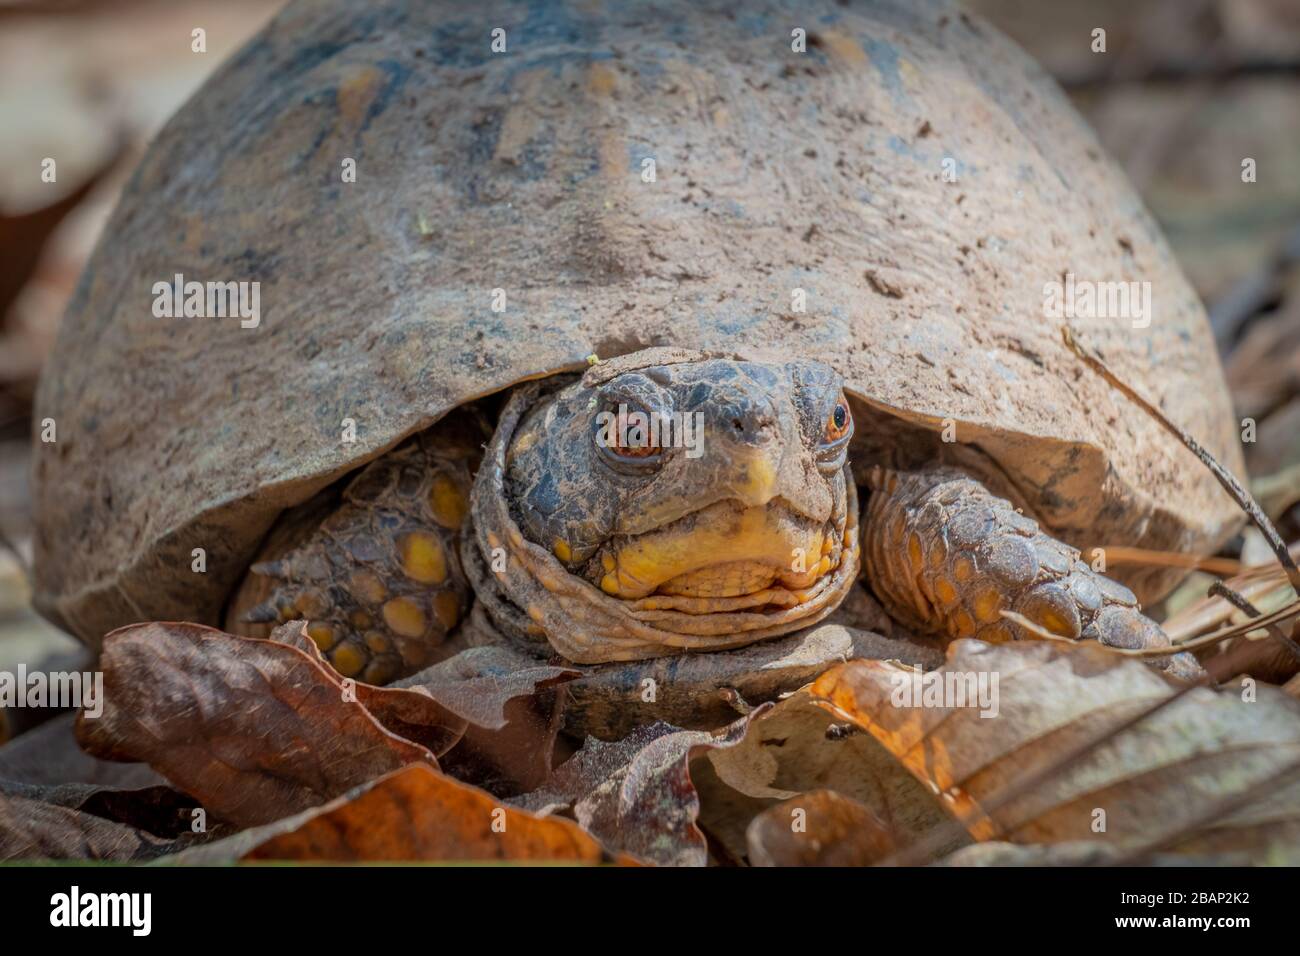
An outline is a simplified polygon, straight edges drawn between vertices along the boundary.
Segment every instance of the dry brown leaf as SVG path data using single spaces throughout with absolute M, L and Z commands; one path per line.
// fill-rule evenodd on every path
M 448 710 L 475 726 L 497 730 L 504 728 L 509 721 L 505 706 L 513 699 L 530 696 L 540 690 L 580 677 L 582 672 L 574 668 L 546 665 L 507 647 L 473 647 L 399 682 L 394 686 L 426 692 Z
M 409 689 L 397 686 L 378 686 L 355 680 L 340 677 L 326 661 L 316 644 L 307 634 L 308 621 L 298 619 L 276 627 L 269 639 L 295 647 L 321 664 L 326 674 L 342 687 L 389 731 L 428 749 L 439 758 L 461 740 L 468 726 L 465 719 L 444 706 L 421 688 Z
M 143 760 L 201 803 L 213 817 L 241 826 L 265 823 L 328 801 L 351 788 L 410 763 L 437 764 L 432 753 L 386 730 L 360 703 L 343 695 L 338 677 L 300 650 L 277 642 L 232 636 L 211 628 L 189 624 L 142 624 L 119 629 L 105 638 L 101 664 L 104 674 L 104 713 L 99 719 L 78 718 L 78 739 L 89 752 L 106 759 Z
M 423 765 L 413 765 L 389 774 L 300 817 L 236 836 L 235 840 L 244 844 L 255 841 L 242 855 L 244 860 L 355 861 L 551 861 L 590 864 L 610 862 L 612 858 L 593 837 L 569 820 L 532 814 L 506 805 L 484 791 L 462 783 Z
M 86 753 L 78 744 L 75 734 L 76 713 L 66 713 L 53 718 L 0 747 L 0 779 L 27 784 L 52 786 L 70 784 L 83 784 L 127 790 L 139 789 L 166 784 L 165 779 L 146 764 L 101 760 Z
M 64 859 L 121 861 L 150 859 L 172 851 L 175 847 L 173 841 L 159 838 L 141 830 L 75 809 L 18 796 L 0 794 L 0 862 L 19 860 Z
M 1300 740 L 1300 706 L 1276 688 L 1260 685 L 1256 702 L 1245 702 L 1239 693 L 1198 687 L 1175 697 L 1173 686 L 1147 666 L 1084 646 L 1026 643 L 992 646 L 968 639 L 954 643 L 937 677 L 985 673 L 998 679 L 997 717 L 981 718 L 978 707 L 896 707 L 890 698 L 908 670 L 885 662 L 851 661 L 823 675 L 812 687 L 813 696 L 878 739 L 923 781 L 936 787 L 978 839 L 1034 844 L 1093 839 L 1141 854 L 1156 849 L 1188 854 L 1216 854 L 1250 849 L 1255 860 L 1300 862 Z M 1029 788 L 1018 785 L 1047 768 L 1053 771 Z M 1093 832 L 1099 811 L 1104 811 L 1105 832 Z
M 915 779 L 878 741 L 862 731 L 846 734 L 833 716 L 813 701 L 806 687 L 785 698 L 751 724 L 745 738 L 734 747 L 709 751 L 691 769 L 702 799 L 700 823 L 737 860 L 747 854 L 746 829 L 755 815 L 788 798 L 814 790 L 829 789 L 864 804 L 883 822 L 899 845 L 906 845 L 952 818 L 931 789 Z M 943 848 L 952 849 L 968 841 L 963 833 L 956 833 Z
M 869 866 L 884 860 L 897 849 L 893 836 L 870 809 L 856 800 L 830 790 L 816 790 L 801 794 L 766 810 L 751 822 L 747 831 L 748 857 L 753 866 Z
M 744 736 L 750 721 L 766 710 L 766 706 L 716 732 L 682 730 L 661 722 L 640 728 L 624 739 L 612 744 L 590 736 L 580 750 L 556 770 L 543 788 L 515 800 L 518 805 L 544 813 L 570 807 L 576 820 L 605 844 L 646 861 L 664 865 L 705 865 L 708 860 L 708 842 L 696 822 L 701 804 L 689 771 L 692 758 L 709 750 L 734 746 Z

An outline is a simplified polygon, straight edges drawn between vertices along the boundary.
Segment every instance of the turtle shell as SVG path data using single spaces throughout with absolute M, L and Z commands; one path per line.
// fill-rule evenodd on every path
M 1086 368 L 1062 343 L 1063 324 L 1230 467 L 1242 467 L 1230 406 L 1205 314 L 1140 200 L 1053 83 L 1031 60 L 985 23 L 941 2 L 789 2 L 427 3 L 297 0 L 224 65 L 165 127 L 135 174 L 86 269 L 38 391 L 36 421 L 55 420 L 58 441 L 36 446 L 36 605 L 92 644 L 109 628 L 146 618 L 213 621 L 276 515 L 468 401 L 600 357 L 658 344 L 771 359 L 800 354 L 835 365 L 859 399 L 930 430 L 954 422 L 957 439 L 989 455 L 1047 525 L 1068 540 L 1199 551 L 1214 546 L 1239 523 L 1235 508 L 1183 446 Z M 1065 279 L 1151 283 L 1150 322 L 1045 317 L 1045 285 Z M 260 322 L 250 329 L 236 317 L 157 317 L 155 283 L 259 282 Z

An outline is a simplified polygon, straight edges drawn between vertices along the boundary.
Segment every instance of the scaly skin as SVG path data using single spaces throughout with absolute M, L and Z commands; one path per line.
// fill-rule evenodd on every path
M 344 490 L 341 504 L 322 521 L 309 523 L 290 545 L 265 554 L 252 566 L 228 616 L 228 628 L 260 637 L 267 626 L 295 619 L 307 619 L 309 634 L 341 675 L 380 685 L 433 664 L 436 652 L 467 611 L 473 594 L 459 561 L 459 536 L 468 507 L 469 484 L 481 450 L 463 428 L 441 425 L 367 466 Z
M 890 615 L 919 631 L 956 638 L 973 637 L 994 643 L 1023 638 L 1023 628 L 1002 616 L 1003 609 L 1017 612 L 1055 634 L 1074 639 L 1092 639 L 1112 647 L 1132 649 L 1170 646 L 1168 638 L 1157 624 L 1142 614 L 1131 591 L 1090 568 L 1075 549 L 1043 533 L 1036 523 L 970 477 L 951 470 L 905 474 L 874 468 L 870 482 L 872 490 L 863 521 L 864 570 Z M 1152 661 L 1176 676 L 1195 677 L 1202 671 L 1194 658 L 1185 653 Z

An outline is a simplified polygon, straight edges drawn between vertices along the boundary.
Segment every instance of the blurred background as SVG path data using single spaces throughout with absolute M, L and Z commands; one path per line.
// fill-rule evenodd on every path
M 1056 77 L 1143 195 L 1209 310 L 1239 414 L 1258 422 L 1258 441 L 1246 447 L 1252 490 L 1290 542 L 1300 537 L 1300 261 L 1300 0 L 968 0 L 965 6 L 995 23 L 1031 53 Z M 78 652 L 76 643 L 36 617 L 28 608 L 30 406 L 35 383 L 77 279 L 121 190 L 151 137 L 213 70 L 271 17 L 284 0 L 0 0 L 0 537 L 0 671 Z M 57 156 L 57 182 L 40 181 L 41 160 Z M 191 29 L 206 30 L 207 53 L 191 53 Z M 1241 170 L 1243 158 L 1256 160 L 1256 182 L 1243 184 Z M 1092 53 L 1092 30 L 1106 29 L 1106 54 Z M 1204 594 L 1204 582 L 1192 582 L 1187 595 Z

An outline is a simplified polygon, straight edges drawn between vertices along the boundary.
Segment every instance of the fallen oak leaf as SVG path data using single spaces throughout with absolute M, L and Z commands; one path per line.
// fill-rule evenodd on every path
M 84 784 L 124 790 L 133 790 L 166 784 L 166 780 L 146 764 L 101 760 L 85 752 L 78 744 L 75 733 L 77 714 L 69 712 L 55 717 L 0 747 L 0 778 L 17 783 L 54 786 L 69 784 Z
M 504 796 L 539 787 L 552 770 L 551 757 L 556 742 L 560 701 L 542 692 L 582 675 L 577 669 L 540 664 L 538 660 L 503 646 L 470 647 L 450 658 L 389 686 L 379 687 L 348 679 L 348 688 L 389 730 L 432 749 L 446 772 Z M 293 621 L 276 628 L 269 638 L 291 644 L 323 662 L 324 657 L 306 631 L 307 621 Z M 455 736 L 443 734 L 445 728 L 456 728 Z
M 518 651 L 502 646 L 474 646 L 399 682 L 397 686 L 426 693 L 469 724 L 461 741 L 442 757 L 441 767 L 449 774 L 487 789 L 500 796 L 511 796 L 537 788 L 550 776 L 566 696 L 554 689 L 581 676 L 581 670 L 545 664 Z
M 815 790 L 830 789 L 867 807 L 883 823 L 899 846 L 907 846 L 953 819 L 930 786 L 919 781 L 877 740 L 862 731 L 846 735 L 834 716 L 812 699 L 807 686 L 784 698 L 750 724 L 745 737 L 734 746 L 705 753 L 697 763 L 709 765 L 709 772 L 697 765 L 692 770 L 701 798 L 700 823 L 735 857 L 745 857 L 749 851 L 746 830 L 754 816 L 784 800 Z M 958 830 L 941 846 L 946 852 L 970 840 Z
M 753 866 L 869 866 L 888 858 L 897 848 L 892 833 L 866 805 L 831 790 L 814 790 L 799 795 L 765 810 L 752 820 L 747 830 L 748 857 Z
M 67 860 L 136 861 L 152 859 L 177 849 L 177 841 L 159 838 L 141 830 L 75 809 L 18 796 L 0 793 L 0 862 L 44 859 Z
M 441 757 L 461 740 L 469 723 L 420 688 L 408 689 L 397 686 L 377 686 L 338 675 L 327 662 L 316 644 L 307 634 L 307 620 L 289 621 L 276 628 L 268 639 L 295 647 L 321 664 L 326 674 L 376 718 L 380 724 L 395 734 L 428 749 L 437 757 Z
M 1300 756 L 1300 707 L 1275 688 L 1260 687 L 1254 703 L 1200 686 L 1179 691 L 1142 663 L 1102 653 L 1091 647 L 1030 643 L 989 645 L 967 639 L 952 644 L 944 667 L 924 677 L 931 687 L 959 681 L 969 688 L 971 675 L 997 675 L 997 717 L 981 719 L 979 707 L 956 706 L 947 698 L 938 706 L 895 707 L 894 694 L 901 682 L 917 679 L 913 672 L 883 662 L 851 661 L 828 672 L 813 685 L 812 694 L 834 712 L 858 724 L 887 746 L 916 776 L 938 789 L 977 839 L 1029 843 L 1053 843 L 1087 839 L 1136 850 L 1160 835 L 1162 849 L 1188 854 L 1217 855 L 1250 848 L 1257 858 L 1300 860 L 1300 781 L 1267 788 L 1279 770 Z M 1201 819 L 1217 801 L 1243 798 L 1225 813 Z M 1092 832 L 1100 810 L 1105 812 L 1105 832 Z
M 358 701 L 345 699 L 338 682 L 320 662 L 288 644 L 229 635 L 215 629 L 193 624 L 151 623 L 120 628 L 105 637 L 100 663 L 104 674 L 104 710 L 100 719 L 79 716 L 76 736 L 87 751 L 102 758 L 146 761 L 176 786 L 194 797 L 216 818 L 242 827 L 266 823 L 330 800 L 354 786 L 410 763 L 437 764 L 433 753 L 386 730 Z
M 489 793 L 456 780 L 426 765 L 414 764 L 362 785 L 324 805 L 264 826 L 246 830 L 221 841 L 162 860 L 162 864 L 192 865 L 234 861 L 321 861 L 344 862 L 405 861 L 495 861 L 635 864 L 629 857 L 611 856 L 599 842 L 571 820 L 534 814 L 504 804 Z
M 34 785 L 0 778 L 0 796 L 25 799 L 77 811 L 152 834 L 161 838 L 174 838 L 190 831 L 197 803 L 193 798 L 169 786 L 160 785 L 131 790 L 97 785 L 74 783 L 54 785 Z
M 717 732 L 683 730 L 661 722 L 639 728 L 623 740 L 611 743 L 589 736 L 581 749 L 555 771 L 544 787 L 515 800 L 516 805 L 546 813 L 570 807 L 577 822 L 607 845 L 654 864 L 704 866 L 708 860 L 707 838 L 697 825 L 700 803 L 689 769 L 692 758 L 713 749 L 733 746 L 743 738 L 749 724 L 772 706 L 766 704 Z
M 443 707 L 475 726 L 493 730 L 503 729 L 509 721 L 506 706 L 510 700 L 531 696 L 538 691 L 581 677 L 582 671 L 569 667 L 547 665 L 507 647 L 485 646 L 469 648 L 412 676 L 396 682 L 393 686 L 427 693 Z

